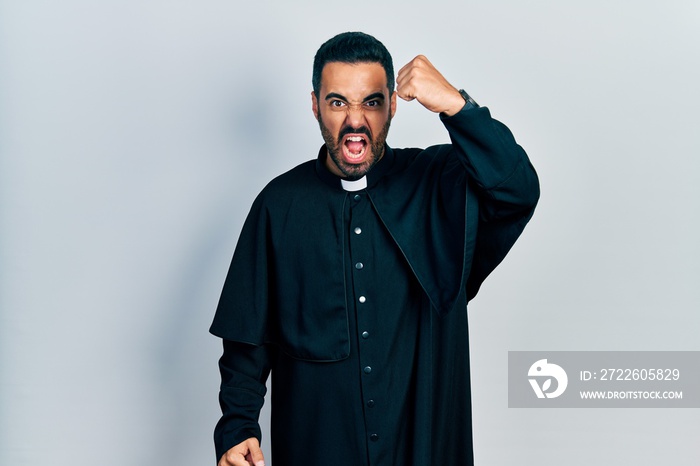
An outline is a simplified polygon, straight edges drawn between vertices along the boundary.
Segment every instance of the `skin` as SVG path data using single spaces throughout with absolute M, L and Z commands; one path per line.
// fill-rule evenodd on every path
M 257 438 L 250 438 L 233 447 L 225 453 L 219 461 L 218 466 L 264 466 L 264 457 Z
M 312 92 L 312 110 L 319 124 L 330 155 L 326 160 L 327 169 L 338 176 L 353 179 L 361 178 L 384 154 L 384 145 L 390 122 L 396 111 L 396 96 L 406 101 L 416 100 L 427 109 L 449 117 L 459 112 L 465 103 L 458 90 L 446 80 L 425 56 L 419 55 L 398 71 L 396 91 L 390 96 L 384 69 L 377 63 L 367 63 L 351 64 L 334 62 L 326 64 L 323 70 L 319 98 Z M 264 466 L 263 454 L 257 438 L 250 438 L 228 450 L 219 461 L 218 466 Z M 349 157 L 345 154 L 344 141 L 349 137 L 362 137 L 367 144 L 361 157 Z
M 379 63 L 361 63 L 353 64 L 332 62 L 325 65 L 322 71 L 320 92 L 318 99 L 312 91 L 312 110 L 318 121 L 329 155 L 326 160 L 326 166 L 333 173 L 343 178 L 358 179 L 365 175 L 383 155 L 385 142 L 391 120 L 396 110 L 396 93 L 389 94 L 385 71 Z M 361 138 L 365 147 L 360 157 L 353 156 L 346 144 L 347 138 Z
M 425 56 L 419 55 L 400 69 L 397 75 L 397 92 L 399 97 L 406 101 L 416 100 L 427 109 L 435 113 L 440 113 L 446 116 L 453 116 L 463 108 L 465 102 L 458 90 L 447 81 Z

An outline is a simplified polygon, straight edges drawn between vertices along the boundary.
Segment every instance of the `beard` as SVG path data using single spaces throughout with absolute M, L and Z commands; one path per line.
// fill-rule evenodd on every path
M 348 126 L 342 127 L 336 139 L 331 133 L 329 129 L 325 126 L 319 111 L 318 119 L 321 132 L 327 148 L 328 155 L 347 180 L 356 180 L 361 178 L 367 174 L 376 163 L 380 160 L 383 155 L 385 144 L 391 121 L 390 115 L 385 124 L 375 138 L 366 126 L 355 128 Z M 351 164 L 344 161 L 341 154 L 342 148 L 341 146 L 343 137 L 349 133 L 366 134 L 369 144 L 369 153 L 367 158 L 364 162 L 357 164 Z

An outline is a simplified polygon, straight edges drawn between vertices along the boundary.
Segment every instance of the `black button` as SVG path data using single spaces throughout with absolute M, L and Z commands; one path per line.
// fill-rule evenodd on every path
M 363 268 L 364 266 L 362 262 L 359 262 L 355 264 L 355 268 L 359 270 Z
M 361 195 L 357 194 L 354 195 L 354 200 L 357 201 L 361 200 Z
M 365 374 L 367 374 L 371 373 L 372 369 L 370 366 L 365 366 L 363 370 Z
M 373 400 L 368 400 L 366 404 L 369 408 L 371 408 L 375 405 L 375 401 Z
M 374 433 L 370 435 L 370 440 L 374 442 L 378 441 L 379 439 L 379 435 L 375 433 Z
M 361 333 L 363 334 L 361 335 L 363 339 L 367 339 L 369 336 L 369 332 L 365 331 Z

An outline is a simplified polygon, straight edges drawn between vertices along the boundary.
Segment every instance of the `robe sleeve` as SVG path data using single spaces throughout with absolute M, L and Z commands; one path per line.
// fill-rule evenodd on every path
M 268 345 L 262 346 L 257 346 L 223 340 L 223 354 L 219 362 L 219 367 L 221 375 L 221 384 L 219 398 L 222 415 L 214 430 L 214 442 L 218 461 L 224 453 L 234 446 L 249 438 L 254 437 L 261 441 L 262 435 L 258 420 L 266 392 L 266 382 L 274 355 L 274 348 Z
M 485 107 L 473 109 L 464 109 L 452 117 L 442 118 L 449 133 L 454 151 L 467 172 L 470 186 L 475 192 L 478 200 L 478 222 L 473 255 L 466 285 L 467 299 L 473 298 L 484 280 L 506 256 L 532 216 L 540 194 L 538 177 L 525 152 L 516 142 L 510 130 L 504 125 L 491 117 L 489 110 Z

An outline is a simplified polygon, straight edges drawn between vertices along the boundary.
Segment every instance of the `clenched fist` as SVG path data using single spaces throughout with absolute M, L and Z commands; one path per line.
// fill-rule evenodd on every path
M 260 448 L 259 441 L 255 438 L 250 438 L 233 447 L 225 453 L 219 461 L 218 466 L 264 466 L 264 461 L 263 454 Z
M 419 55 L 399 70 L 397 77 L 397 95 L 406 101 L 416 100 L 429 110 L 436 113 L 442 113 L 447 116 L 451 116 L 460 111 L 465 104 L 464 98 L 460 95 L 459 91 L 446 80 L 425 56 Z

